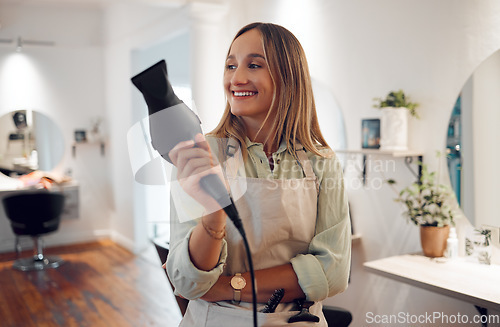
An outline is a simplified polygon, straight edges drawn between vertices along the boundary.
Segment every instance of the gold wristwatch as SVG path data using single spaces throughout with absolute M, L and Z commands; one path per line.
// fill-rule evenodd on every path
M 240 274 L 242 273 L 236 273 L 232 278 L 230 282 L 230 284 L 233 289 L 233 301 L 235 304 L 239 304 L 241 300 L 241 291 L 246 285 L 246 281 L 242 275 Z

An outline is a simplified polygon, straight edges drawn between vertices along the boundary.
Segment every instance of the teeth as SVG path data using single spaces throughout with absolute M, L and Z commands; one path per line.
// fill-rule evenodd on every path
M 256 94 L 256 92 L 252 92 L 248 91 L 244 92 L 236 92 L 235 90 L 234 95 L 235 96 L 239 97 L 244 96 L 251 96 L 255 94 Z

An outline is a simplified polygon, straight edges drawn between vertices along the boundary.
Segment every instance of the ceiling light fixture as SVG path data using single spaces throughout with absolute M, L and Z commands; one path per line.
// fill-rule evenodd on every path
M 9 44 L 13 42 L 13 41 L 12 39 L 8 39 L 0 38 L 0 43 L 9 43 Z
M 27 45 L 31 45 L 50 46 L 54 46 L 56 42 L 50 41 L 29 40 L 24 39 L 20 36 L 16 38 L 18 39 L 6 39 L 0 38 L 0 43 L 2 43 L 11 44 L 15 42 L 16 50 L 16 52 L 20 52 L 22 51 L 24 46 Z
M 22 51 L 23 41 L 21 37 L 18 37 L 17 39 L 17 43 L 16 52 L 20 52 Z

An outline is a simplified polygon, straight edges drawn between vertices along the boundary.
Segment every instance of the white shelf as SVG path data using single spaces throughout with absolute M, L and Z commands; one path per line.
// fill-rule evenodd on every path
M 80 146 L 100 146 L 101 151 L 101 155 L 104 156 L 105 154 L 105 142 L 103 141 L 94 141 L 90 142 L 88 141 L 85 141 L 81 142 L 73 142 L 72 147 L 72 156 L 75 157 L 76 157 L 76 148 Z
M 406 166 L 413 174 L 420 181 L 422 174 L 422 168 L 420 165 L 418 168 L 418 173 L 414 172 L 410 165 L 413 161 L 413 157 L 417 157 L 420 162 L 423 162 L 423 152 L 414 150 L 397 151 L 393 151 L 377 149 L 348 149 L 346 150 L 336 150 L 335 152 L 339 153 L 352 154 L 359 154 L 363 155 L 362 160 L 363 160 L 362 167 L 362 181 L 364 186 L 366 182 L 366 161 L 371 158 L 369 156 L 375 156 L 380 155 L 391 156 L 394 158 L 404 158 Z

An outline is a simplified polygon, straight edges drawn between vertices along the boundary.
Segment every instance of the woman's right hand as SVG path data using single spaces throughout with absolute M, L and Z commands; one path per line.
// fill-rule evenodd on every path
M 211 213 L 220 210 L 221 206 L 209 195 L 203 190 L 200 184 L 201 178 L 210 174 L 216 174 L 224 182 L 222 170 L 215 157 L 213 157 L 208 143 L 203 135 L 199 133 L 195 136 L 195 140 L 184 141 L 177 144 L 169 153 L 169 157 L 178 170 L 177 174 L 177 178 L 184 191 L 192 197 L 204 207 L 207 213 Z

